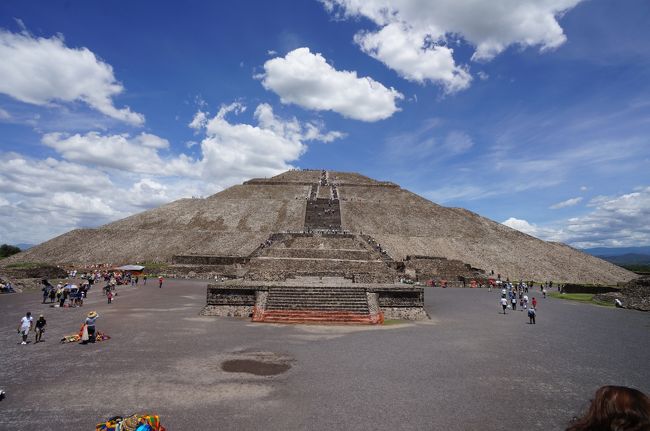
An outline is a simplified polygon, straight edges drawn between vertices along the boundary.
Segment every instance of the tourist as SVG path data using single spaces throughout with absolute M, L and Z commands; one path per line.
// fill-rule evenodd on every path
M 603 386 L 597 390 L 588 410 L 582 418 L 575 418 L 565 431 L 585 431 L 594 430 L 613 431 L 618 430 L 641 431 L 650 429 L 650 398 L 642 392 L 632 388 L 621 386 Z
M 516 296 L 513 294 L 511 298 L 511 303 L 513 311 L 516 311 L 517 301 Z
M 52 288 L 51 288 L 49 292 L 49 295 L 50 303 L 54 303 L 55 301 L 56 293 L 56 289 Z
M 528 301 L 529 299 L 527 295 L 525 295 L 523 296 L 523 300 L 524 304 L 523 305 L 524 309 L 527 309 L 528 307 Z
M 143 277 L 143 285 L 146 285 L 147 280 L 147 276 L 146 273 Z
M 536 311 L 535 308 L 531 307 L 527 312 L 529 319 L 529 324 L 535 324 Z
M 159 288 L 162 288 L 163 282 L 164 280 L 162 276 L 159 276 L 158 280 L 159 284 Z
M 506 314 L 506 310 L 508 305 L 508 302 L 504 295 L 500 300 L 500 303 L 503 309 L 503 313 L 504 315 Z
M 27 342 L 27 338 L 29 333 L 33 326 L 33 319 L 31 316 L 31 312 L 27 312 L 25 316 L 21 318 L 20 325 L 18 329 L 18 333 L 22 334 L 22 340 L 21 344 L 26 346 Z
M 524 307 L 524 302 L 523 295 L 521 292 L 519 295 L 519 301 L 520 311 L 523 311 Z
M 542 289 L 543 298 L 546 298 L 546 294 L 547 292 L 545 288 Z
M 536 309 L 537 307 L 537 301 L 535 297 L 533 297 L 532 300 L 532 308 Z
M 46 285 L 45 284 L 42 288 L 42 303 L 45 304 L 47 299 L 49 296 L 49 287 Z
M 109 290 L 106 295 L 107 297 L 108 304 L 111 304 L 112 302 L 113 297 L 113 293 Z
M 46 319 L 45 319 L 43 314 L 41 314 L 37 320 L 35 324 L 35 343 L 41 342 L 42 340 L 42 336 L 44 332 L 46 324 Z
M 91 311 L 87 316 L 84 323 L 85 323 L 88 333 L 88 342 L 94 343 L 96 335 L 96 322 L 98 315 L 96 311 Z

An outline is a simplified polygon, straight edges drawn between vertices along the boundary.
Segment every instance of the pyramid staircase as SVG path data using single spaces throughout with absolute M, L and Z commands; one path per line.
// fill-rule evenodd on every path
M 383 317 L 381 313 L 371 314 L 367 296 L 365 290 L 357 287 L 333 287 L 329 286 L 307 287 L 276 287 L 269 289 L 265 306 L 261 309 L 256 309 L 253 314 L 253 321 L 271 323 L 356 324 L 377 324 L 383 322 Z

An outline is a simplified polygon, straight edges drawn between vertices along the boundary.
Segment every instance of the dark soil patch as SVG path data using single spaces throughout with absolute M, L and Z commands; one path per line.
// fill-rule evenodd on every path
M 291 368 L 291 365 L 287 363 L 276 363 L 247 359 L 237 359 L 235 360 L 228 360 L 223 362 L 221 366 L 222 370 L 226 372 L 247 373 L 262 376 L 278 375 L 287 371 Z

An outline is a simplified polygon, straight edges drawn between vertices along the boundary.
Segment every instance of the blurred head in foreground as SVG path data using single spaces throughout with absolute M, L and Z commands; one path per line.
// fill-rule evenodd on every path
M 582 417 L 575 420 L 565 431 L 641 431 L 650 430 L 650 398 L 638 390 L 621 386 L 604 386 L 598 389 L 586 414 Z

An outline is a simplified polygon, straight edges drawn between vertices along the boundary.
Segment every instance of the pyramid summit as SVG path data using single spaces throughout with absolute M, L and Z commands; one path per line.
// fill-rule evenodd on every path
M 205 198 L 181 199 L 93 229 L 75 229 L 7 259 L 2 263 L 31 262 L 79 266 L 102 263 L 120 264 L 138 262 L 157 262 L 170 265 L 175 274 L 192 273 L 266 280 L 276 280 L 298 275 L 308 275 L 356 277 L 365 282 L 389 282 L 400 278 L 423 279 L 436 278 L 455 279 L 501 274 L 502 278 L 584 283 L 615 283 L 634 279 L 636 274 L 560 243 L 543 241 L 461 208 L 451 208 L 438 205 L 391 182 L 378 181 L 356 173 L 314 170 L 291 170 L 270 178 L 255 178 Z

